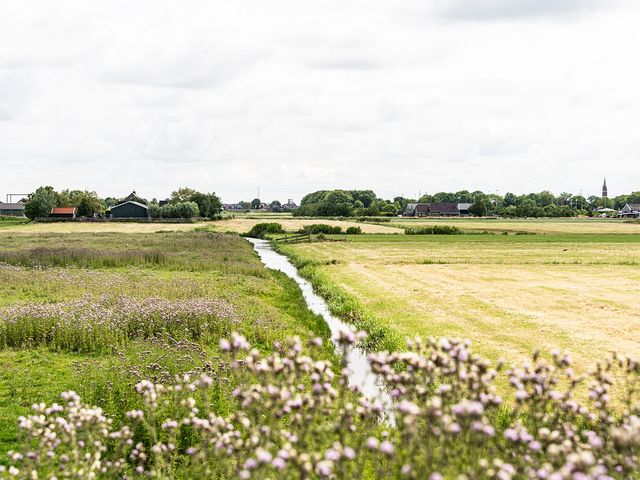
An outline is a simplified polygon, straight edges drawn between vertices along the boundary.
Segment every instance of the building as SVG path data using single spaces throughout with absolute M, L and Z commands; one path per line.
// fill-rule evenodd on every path
M 77 209 L 74 207 L 56 207 L 51 210 L 50 217 L 61 218 L 67 218 L 72 219 L 76 218 L 77 213 Z
M 281 206 L 283 210 L 291 211 L 296 209 L 299 207 L 298 206 L 292 199 L 288 199 L 287 203 L 286 203 Z
M 24 217 L 24 203 L 4 203 L 0 202 L 0 216 Z
M 458 203 L 457 206 L 459 213 L 460 216 L 469 216 L 473 215 L 469 212 L 469 210 L 473 204 L 471 203 Z
M 402 216 L 414 217 L 451 216 L 468 216 L 471 204 L 465 203 L 441 202 L 435 202 L 433 203 L 414 203 L 408 204 Z
M 619 212 L 618 216 L 624 218 L 640 218 L 640 204 L 629 204 L 627 203 Z
M 603 183 L 602 190 L 602 198 L 608 198 L 608 191 L 606 182 L 606 178 L 605 178 Z
M 244 204 L 241 203 L 237 203 L 235 204 L 222 204 L 222 209 L 226 211 L 238 211 L 247 209 L 242 205 Z
M 119 199 L 120 203 L 120 204 L 131 201 L 146 205 L 147 201 L 137 195 L 135 190 L 126 197 L 121 199 Z
M 145 219 L 150 219 L 149 211 L 149 207 L 145 204 L 133 201 L 126 201 L 110 208 L 112 218 L 122 218 Z

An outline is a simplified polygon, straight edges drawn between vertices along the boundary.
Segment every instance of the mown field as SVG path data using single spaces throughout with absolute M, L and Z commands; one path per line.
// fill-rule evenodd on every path
M 362 223 L 354 221 L 322 219 L 299 218 L 289 217 L 269 218 L 255 217 L 249 218 L 233 218 L 217 221 L 211 224 L 211 228 L 223 232 L 236 232 L 241 233 L 248 232 L 255 225 L 259 223 L 270 222 L 275 222 L 281 224 L 285 230 L 293 232 L 300 230 L 306 225 L 319 224 L 319 223 L 334 226 L 339 226 L 344 230 L 349 227 L 360 227 L 364 233 L 393 234 L 400 234 L 404 233 L 404 229 L 384 224 L 378 224 Z
M 322 321 L 307 310 L 297 286 L 282 274 L 265 269 L 250 245 L 238 236 L 204 232 L 117 233 L 32 233 L 31 225 L 4 230 L 0 237 L 0 448 L 0 459 L 17 444 L 17 417 L 30 413 L 33 403 L 60 401 L 60 393 L 67 390 L 77 391 L 86 402 L 100 406 L 118 423 L 122 421 L 126 411 L 140 407 L 141 399 L 133 389 L 140 380 L 171 381 L 174 374 L 207 372 L 216 375 L 219 339 L 238 331 L 262 351 L 271 351 L 274 343 L 292 335 L 327 337 L 328 331 Z M 216 410 L 223 413 L 234 409 L 230 392 L 234 385 L 221 384 L 215 404 Z
M 415 218 L 394 218 L 387 225 L 399 227 L 414 227 L 424 225 L 444 225 L 455 226 L 465 231 L 471 232 L 512 233 L 524 232 L 542 234 L 570 234 L 574 233 L 581 234 L 640 234 L 640 221 L 626 221 L 618 219 L 584 218 L 576 219 L 572 218 L 562 219 L 552 218 L 518 219 L 452 218 L 431 219 Z
M 353 310 L 398 334 L 398 338 L 415 335 L 467 338 L 472 340 L 476 350 L 493 359 L 503 358 L 511 363 L 519 363 L 538 348 L 548 352 L 555 349 L 572 351 L 580 371 L 606 358 L 611 350 L 634 356 L 640 348 L 640 304 L 637 300 L 637 286 L 640 281 L 640 235 L 635 234 L 638 225 L 614 224 L 615 229 L 628 228 L 626 233 L 576 233 L 554 234 L 549 232 L 587 228 L 608 232 L 613 225 L 605 222 L 583 224 L 576 222 L 513 222 L 508 225 L 517 232 L 527 228 L 548 232 L 541 235 L 366 235 L 349 237 L 348 241 L 287 245 L 282 247 L 334 304 L 334 310 L 348 317 Z M 472 222 L 455 222 L 468 227 Z M 484 229 L 489 222 L 477 222 Z

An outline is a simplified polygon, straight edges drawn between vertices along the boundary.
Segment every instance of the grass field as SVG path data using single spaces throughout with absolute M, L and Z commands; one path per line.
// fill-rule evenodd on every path
M 393 234 L 401 234 L 405 232 L 402 228 L 385 225 L 361 223 L 352 221 L 300 218 L 287 217 L 286 216 L 279 218 L 235 218 L 218 221 L 211 224 L 211 227 L 217 231 L 226 232 L 236 232 L 241 233 L 248 232 L 255 224 L 267 222 L 276 222 L 281 224 L 286 231 L 296 231 L 307 225 L 322 223 L 334 226 L 339 226 L 344 230 L 349 227 L 353 226 L 360 227 L 364 233 Z
M 80 393 L 86 401 L 100 406 L 118 422 L 128 409 L 139 408 L 140 399 L 133 391 L 134 384 L 143 379 L 162 381 L 184 372 L 215 368 L 219 338 L 238 330 L 260 349 L 270 351 L 274 343 L 292 335 L 310 338 L 315 335 L 328 336 L 328 330 L 322 320 L 309 312 L 296 285 L 282 274 L 264 268 L 249 243 L 237 236 L 204 232 L 125 233 L 32 233 L 34 225 L 6 229 L 0 237 L 0 360 L 3 367 L 0 373 L 0 458 L 16 445 L 17 417 L 29 413 L 33 403 L 59 401 L 60 392 L 71 389 Z M 230 400 L 232 385 L 223 388 L 215 406 L 221 413 L 234 408 Z M 46 224 L 47 229 L 73 226 L 68 224 Z M 132 228 L 128 223 L 117 227 Z M 167 226 L 151 225 L 155 229 Z
M 370 317 L 403 337 L 415 335 L 470 338 L 478 351 L 494 359 L 501 357 L 510 362 L 521 361 L 539 348 L 549 351 L 556 348 L 573 352 L 578 370 L 604 359 L 611 350 L 634 356 L 640 348 L 640 305 L 637 286 L 640 281 L 640 235 L 571 233 L 553 235 L 548 232 L 583 224 L 559 222 L 512 222 L 513 229 L 520 230 L 527 225 L 533 230 L 545 230 L 546 235 L 457 235 L 395 236 L 367 235 L 352 237 L 346 242 L 326 242 L 281 246 L 315 282 L 334 303 L 334 310 L 348 316 L 350 308 L 361 309 L 365 317 Z M 587 223 L 590 228 L 608 231 L 610 223 Z M 636 225 L 615 224 L 616 228 L 628 227 L 631 233 L 638 229 Z
M 426 225 L 446 225 L 455 226 L 465 231 L 472 232 L 486 232 L 498 233 L 507 232 L 511 233 L 524 232 L 543 234 L 569 234 L 573 233 L 592 234 L 605 233 L 618 234 L 640 234 L 640 222 L 626 221 L 618 219 L 604 219 L 592 218 L 575 219 L 571 218 L 565 219 L 507 219 L 459 218 L 433 219 L 411 218 L 397 218 L 387 225 L 402 227 L 412 227 Z

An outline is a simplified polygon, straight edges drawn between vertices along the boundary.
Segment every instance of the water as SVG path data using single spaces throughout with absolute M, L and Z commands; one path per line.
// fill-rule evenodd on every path
M 330 313 L 328 306 L 322 298 L 314 292 L 310 283 L 300 276 L 295 266 L 289 261 L 287 257 L 274 251 L 268 241 L 259 239 L 249 238 L 263 263 L 268 268 L 283 272 L 297 283 L 302 292 L 308 308 L 314 313 L 322 316 L 329 327 L 333 337 L 342 330 L 350 328 L 347 324 Z M 347 365 L 350 372 L 349 379 L 349 385 L 358 387 L 364 396 L 372 400 L 379 400 L 384 406 L 386 411 L 390 412 L 391 400 L 389 396 L 382 388 L 382 382 L 377 375 L 372 372 L 365 352 L 357 348 L 351 348 L 348 354 Z

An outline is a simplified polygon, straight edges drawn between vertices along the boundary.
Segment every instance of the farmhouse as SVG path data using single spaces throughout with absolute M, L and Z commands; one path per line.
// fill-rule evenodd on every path
M 51 210 L 50 217 L 59 218 L 68 218 L 72 219 L 76 218 L 77 213 L 77 209 L 74 207 L 56 207 Z
M 297 204 L 291 199 L 288 199 L 287 203 L 283 204 L 282 207 L 283 209 L 288 210 L 294 210 L 298 208 Z
M 619 217 L 636 218 L 640 218 L 640 204 L 627 204 L 619 211 Z
M 414 203 L 408 204 L 402 216 L 414 217 L 431 216 L 468 216 L 471 204 L 467 203 L 439 202 L 435 202 L 433 203 Z
M 142 198 L 137 195 L 135 190 L 126 197 L 119 200 L 120 204 L 131 201 L 146 205 L 146 200 Z
M 0 216 L 7 216 L 24 217 L 24 203 L 0 203 Z
M 149 207 L 145 204 L 134 201 L 126 201 L 118 205 L 111 207 L 111 218 L 130 218 L 149 219 Z

